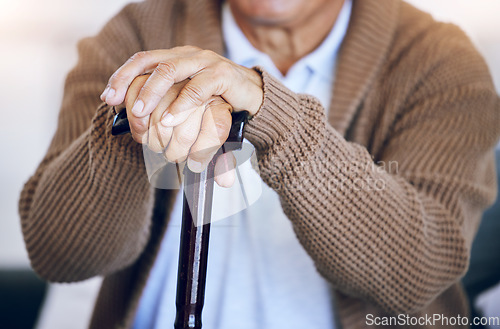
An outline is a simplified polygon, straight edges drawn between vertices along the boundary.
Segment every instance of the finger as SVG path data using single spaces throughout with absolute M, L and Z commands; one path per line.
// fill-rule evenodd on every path
M 127 116 L 129 123 L 131 134 L 135 141 L 142 144 L 147 143 L 147 133 L 150 123 L 149 116 L 138 118 L 131 112 L 132 105 L 135 101 L 139 93 L 141 87 L 147 79 L 147 76 L 138 76 L 132 83 L 127 91 L 125 101 L 125 105 L 127 112 Z
M 207 105 L 201 125 L 200 132 L 196 141 L 192 146 L 189 154 L 188 167 L 194 172 L 199 172 L 203 171 L 216 153 L 228 137 L 231 125 L 231 106 L 219 97 L 214 97 Z
M 217 158 L 214 170 L 215 181 L 219 186 L 229 188 L 234 184 L 235 180 L 235 174 L 236 160 L 232 152 L 228 152 L 221 155 Z
M 184 122 L 191 112 L 193 108 L 200 106 L 210 100 L 212 96 L 222 94 L 225 89 L 225 79 L 219 77 L 219 75 L 212 69 L 205 69 L 189 81 L 180 92 L 175 101 L 171 104 L 166 113 L 162 116 L 161 123 L 165 126 L 174 126 Z
M 184 86 L 188 80 L 183 81 L 175 84 L 170 88 L 166 94 L 160 101 L 158 105 L 151 114 L 152 119 L 154 124 L 159 123 L 163 114 L 170 105 L 177 97 L 180 91 Z
M 158 123 L 156 124 L 151 124 L 148 133 L 148 137 L 147 141 L 149 149 L 156 153 L 162 153 L 168 145 L 170 141 L 172 135 L 173 127 L 164 127 Z
M 157 125 L 151 125 L 148 130 L 147 135 L 148 133 L 147 144 L 148 148 L 152 151 L 156 153 L 162 153 L 163 149 L 162 144 L 159 137 L 158 129 Z
M 141 117 L 150 114 L 157 106 L 162 98 L 175 83 L 185 80 L 197 73 L 210 63 L 208 59 L 201 60 L 194 57 L 185 57 L 159 63 L 140 91 L 138 98 L 133 107 L 132 111 L 137 117 Z
M 187 56 L 201 50 L 198 47 L 187 46 L 183 47 L 177 47 L 166 50 L 156 50 L 139 52 L 135 54 L 116 71 L 109 80 L 106 88 L 100 99 L 110 105 L 120 105 L 123 101 L 128 87 L 135 77 L 152 71 L 160 62 L 167 61 L 180 56 Z
M 153 111 L 150 116 L 150 129 L 148 133 L 148 145 L 152 150 L 156 152 L 163 152 L 170 142 L 173 130 L 173 127 L 165 127 L 160 124 L 160 119 L 163 112 L 164 112 L 177 96 L 180 89 L 184 86 L 185 82 L 181 82 L 174 85 L 160 101 L 158 105 Z
M 197 139 L 199 133 L 204 110 L 205 106 L 203 106 L 196 109 L 185 122 L 173 128 L 172 136 L 169 144 L 164 153 L 164 155 L 169 162 L 177 162 L 177 163 L 185 161 L 189 153 L 191 147 Z

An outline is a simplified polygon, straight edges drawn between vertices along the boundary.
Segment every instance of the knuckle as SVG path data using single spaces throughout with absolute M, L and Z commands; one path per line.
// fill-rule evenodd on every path
M 204 92 L 201 86 L 200 86 L 196 84 L 189 84 L 185 85 L 179 96 L 183 100 L 188 102 L 196 106 L 200 106 L 203 104 L 203 100 Z
M 141 51 L 134 54 L 134 55 L 130 57 L 130 61 L 142 61 L 147 59 L 150 55 L 151 54 L 147 51 Z
M 185 49 L 185 50 L 194 52 L 195 51 L 199 51 L 202 49 L 196 46 L 188 45 L 185 46 L 181 47 Z
M 233 78 L 233 70 L 234 70 L 233 66 L 225 61 L 221 61 L 216 64 L 215 65 L 211 73 L 212 79 L 216 82 L 219 92 L 223 92 L 231 82 Z
M 142 134 L 148 130 L 148 120 L 143 120 L 143 118 L 135 120 L 130 120 L 129 122 L 131 130 L 135 132 L 137 134 Z
M 222 97 L 218 96 L 213 96 L 209 101 L 207 105 L 207 109 L 211 110 L 218 109 L 226 109 L 230 112 L 232 108 L 232 106 L 225 101 Z
M 203 57 L 210 57 L 214 56 L 215 53 L 213 51 L 205 49 L 199 51 L 199 55 Z
M 174 63 L 170 62 L 160 62 L 156 67 L 154 71 L 161 77 L 169 82 L 173 82 L 176 71 L 176 67 Z

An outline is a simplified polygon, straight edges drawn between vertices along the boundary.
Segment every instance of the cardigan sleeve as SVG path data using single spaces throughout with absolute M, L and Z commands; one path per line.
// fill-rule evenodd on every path
M 109 76 L 130 56 L 142 48 L 134 30 L 133 12 L 137 11 L 134 4 L 127 6 L 105 26 L 98 36 L 82 40 L 78 46 L 79 60 L 76 66 L 67 76 L 61 110 L 59 116 L 57 130 L 45 157 L 34 174 L 25 185 L 22 191 L 19 204 L 23 235 L 32 267 L 42 277 L 51 281 L 66 282 L 86 279 L 96 275 L 104 275 L 121 269 L 134 262 L 142 251 L 149 237 L 153 199 L 153 190 L 146 178 L 141 146 L 133 141 L 130 136 L 115 137 L 110 134 L 114 109 L 101 102 L 99 98 Z
M 449 49 L 448 55 L 438 56 L 428 63 L 429 71 L 409 89 L 413 91 L 398 103 L 399 110 L 377 162 L 365 147 L 347 140 L 326 122 L 325 112 L 317 100 L 311 96 L 293 93 L 265 71 L 255 68 L 262 76 L 264 84 L 264 100 L 260 110 L 247 125 L 246 138 L 256 147 L 261 178 L 279 194 L 282 207 L 291 222 L 299 240 L 314 262 L 319 272 L 337 289 L 348 295 L 365 300 L 392 314 L 413 313 L 425 307 L 448 287 L 457 282 L 467 269 L 471 242 L 482 212 L 496 197 L 493 149 L 498 139 L 500 126 L 499 103 L 487 67 L 472 46 Z M 391 168 L 380 163 L 397 163 L 397 167 Z M 402 63 L 400 67 L 407 67 L 413 63 Z M 386 84 L 398 85 L 393 79 Z M 403 80 L 396 74 L 393 78 Z

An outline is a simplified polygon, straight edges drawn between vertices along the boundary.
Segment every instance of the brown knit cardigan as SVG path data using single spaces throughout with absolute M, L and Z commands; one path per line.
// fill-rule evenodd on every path
M 282 208 L 292 223 L 299 240 L 314 262 L 319 272 L 330 282 L 336 298 L 336 312 L 343 328 L 366 328 L 365 315 L 426 314 L 467 315 L 467 306 L 459 281 L 467 270 L 471 244 L 483 210 L 494 200 L 496 193 L 493 150 L 500 133 L 500 112 L 498 99 L 486 64 L 465 35 L 455 26 L 436 22 L 428 15 L 399 0 L 354 0 L 352 18 L 339 55 L 332 101 L 328 116 L 315 98 L 292 92 L 267 73 L 260 70 L 264 84 L 264 102 L 259 112 L 249 123 L 245 136 L 256 147 L 262 179 L 279 193 Z M 79 62 L 67 77 L 58 128 L 45 158 L 23 189 L 19 206 L 24 237 L 33 268 L 42 278 L 57 282 L 73 282 L 99 275 L 105 276 L 92 319 L 91 329 L 130 328 L 144 287 L 166 228 L 175 192 L 152 189 L 146 177 L 141 147 L 128 136 L 114 137 L 110 135 L 111 120 L 115 109 L 100 103 L 99 97 L 110 75 L 135 52 L 190 44 L 224 54 L 220 22 L 220 4 L 215 0 L 148 0 L 127 6 L 94 37 L 79 42 Z

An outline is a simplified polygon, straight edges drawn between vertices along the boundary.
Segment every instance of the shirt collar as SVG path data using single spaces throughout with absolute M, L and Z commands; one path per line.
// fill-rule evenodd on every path
M 226 1 L 223 5 L 222 20 L 222 29 L 224 40 L 226 47 L 226 57 L 229 58 L 236 63 L 244 66 L 253 65 L 270 57 L 253 47 L 253 46 L 246 37 L 237 24 L 232 13 L 228 3 Z
M 333 27 L 327 36 L 320 45 L 312 52 L 302 58 L 293 65 L 304 65 L 310 69 L 316 74 L 328 79 L 333 79 L 332 74 L 334 70 L 336 57 L 347 30 L 350 18 L 352 7 L 352 0 L 345 0 L 342 8 Z M 261 65 L 267 68 L 272 65 L 272 74 L 279 73 L 269 56 L 255 48 L 248 40 L 237 24 L 227 2 L 223 4 L 222 21 L 222 30 L 224 39 L 226 46 L 226 56 L 238 64 L 249 67 L 257 65 Z

